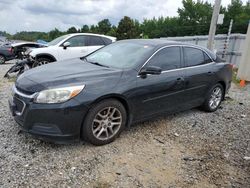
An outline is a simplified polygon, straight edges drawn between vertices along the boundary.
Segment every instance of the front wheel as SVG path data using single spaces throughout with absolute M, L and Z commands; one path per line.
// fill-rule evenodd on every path
M 52 62 L 52 60 L 48 58 L 38 58 L 37 61 L 35 61 L 32 67 L 34 68 L 35 67 L 41 66 Z
M 88 113 L 86 118 L 85 119 L 82 130 L 82 137 L 89 142 L 94 145 L 104 145 L 109 143 L 113 141 L 121 132 L 124 128 L 126 123 L 127 115 L 126 111 L 123 105 L 118 101 L 114 99 L 107 99 L 109 100 L 104 100 L 100 102 L 91 108 Z
M 208 112 L 212 112 L 216 111 L 219 107 L 223 99 L 224 94 L 225 90 L 224 92 L 224 87 L 219 83 L 217 84 L 211 88 L 205 101 L 202 107 L 203 109 L 204 110 Z

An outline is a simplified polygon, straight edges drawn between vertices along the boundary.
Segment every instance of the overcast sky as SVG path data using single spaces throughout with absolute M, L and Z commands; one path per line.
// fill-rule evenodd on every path
M 181 0 L 0 0 L 0 30 L 8 32 L 12 34 L 22 30 L 31 31 L 48 31 L 56 27 L 60 30 L 65 30 L 72 26 L 79 28 L 84 24 L 90 25 L 93 24 L 97 24 L 101 19 L 108 18 L 111 22 L 111 23 L 116 25 L 121 18 L 126 15 L 138 20 L 141 21 L 145 18 L 149 18 L 163 16 L 176 16 L 178 7 L 182 7 Z M 224 6 L 231 2 L 229 0 L 221 0 Z M 215 0 L 207 0 L 213 3 Z M 243 0 L 245 3 L 247 0 Z

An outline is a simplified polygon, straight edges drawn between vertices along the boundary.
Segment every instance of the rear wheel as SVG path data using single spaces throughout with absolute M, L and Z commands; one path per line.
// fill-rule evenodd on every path
M 2 55 L 0 55 L 0 64 L 4 64 L 6 60 L 4 56 Z
M 113 141 L 121 132 L 124 129 L 126 121 L 126 111 L 123 105 L 118 101 L 114 99 L 107 99 L 109 100 L 104 100 L 92 107 L 86 117 L 83 126 L 82 131 L 82 135 L 83 139 L 84 139 L 95 145 L 102 145 L 107 144 Z
M 223 86 L 219 83 L 217 84 L 211 88 L 207 97 L 202 107 L 203 109 L 204 110 L 208 112 L 212 112 L 216 111 L 219 107 L 223 99 L 224 93 L 225 92 Z
M 52 60 L 48 58 L 45 58 L 41 57 L 43 58 L 38 58 L 37 61 L 35 61 L 32 67 L 34 67 L 32 68 L 40 66 L 53 62 Z

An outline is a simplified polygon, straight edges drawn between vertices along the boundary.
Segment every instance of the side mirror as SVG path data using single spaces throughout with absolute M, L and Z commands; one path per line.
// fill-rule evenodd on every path
M 72 44 L 70 42 L 66 42 L 64 43 L 63 44 L 63 48 L 66 49 L 68 48 L 66 47 L 68 47 Z
M 160 67 L 154 66 L 149 66 L 142 68 L 142 69 L 139 74 L 140 75 L 145 77 L 147 74 L 157 75 L 161 74 L 162 70 Z

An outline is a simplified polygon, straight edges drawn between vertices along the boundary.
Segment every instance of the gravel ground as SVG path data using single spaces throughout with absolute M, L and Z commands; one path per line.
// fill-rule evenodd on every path
M 104 187 L 210 187 L 250 187 L 250 161 L 245 158 L 250 156 L 250 86 L 243 89 L 233 86 L 226 100 L 218 111 L 214 113 L 206 113 L 195 109 L 164 117 L 160 117 L 155 120 L 135 125 L 129 130 L 125 130 L 116 141 L 108 145 L 97 147 L 82 142 L 70 145 L 55 145 L 38 140 L 22 132 L 9 113 L 7 102 L 13 80 L 1 79 L 12 63 L 8 63 L 0 66 L 0 181 L 0 187 Z

